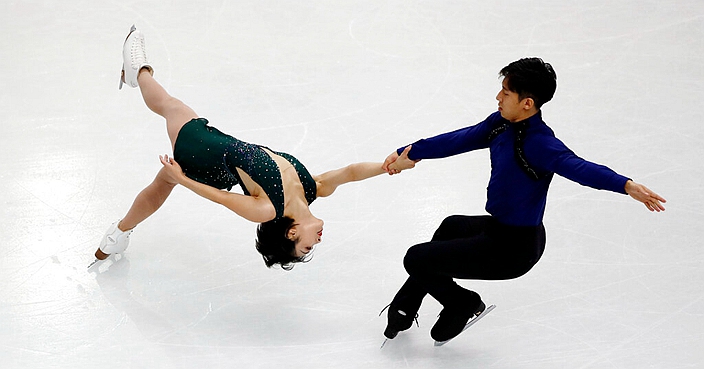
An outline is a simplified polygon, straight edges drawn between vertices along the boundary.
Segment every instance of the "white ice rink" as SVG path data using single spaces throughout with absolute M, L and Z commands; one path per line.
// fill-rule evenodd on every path
M 704 367 L 704 50 L 704 1 L 685 1 L 503 1 L 316 0 L 36 1 L 2 0 L 0 8 L 0 368 L 561 368 L 699 368 Z M 495 111 L 500 68 L 524 56 L 540 56 L 553 65 L 559 77 L 556 97 L 543 108 L 544 119 L 579 156 L 601 163 L 650 187 L 668 200 L 666 213 L 654 214 L 627 196 L 586 188 L 556 176 L 552 184 L 545 221 L 548 236 L 545 256 L 530 273 L 514 281 L 460 281 L 498 309 L 448 345 L 436 349 L 428 333 L 441 306 L 428 297 L 420 311 L 419 326 L 402 333 L 380 350 L 386 318 L 377 316 L 407 277 L 401 262 L 407 248 L 429 239 L 441 220 L 449 214 L 483 214 L 489 165 L 486 151 L 422 163 L 411 171 L 344 186 L 331 197 L 315 201 L 312 212 L 325 221 L 325 235 L 311 262 L 287 271 L 267 269 L 253 246 L 255 225 L 179 186 L 164 207 L 137 228 L 124 258 L 96 277 L 85 270 L 106 228 L 126 213 L 136 194 L 152 180 L 161 166 L 157 155 L 171 152 L 162 119 L 145 108 L 137 89 L 118 90 L 122 42 L 132 22 L 143 30 L 157 81 L 224 132 L 295 155 L 315 174 L 359 161 L 381 161 L 395 148 L 422 138 L 476 123 Z

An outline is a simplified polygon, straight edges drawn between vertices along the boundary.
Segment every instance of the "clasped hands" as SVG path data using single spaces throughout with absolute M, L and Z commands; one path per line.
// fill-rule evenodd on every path
M 421 160 L 413 160 L 408 157 L 408 154 L 412 147 L 412 145 L 408 145 L 403 151 L 400 155 L 395 151 L 387 157 L 382 165 L 382 169 L 390 175 L 397 174 L 404 170 L 414 168 L 416 163 Z

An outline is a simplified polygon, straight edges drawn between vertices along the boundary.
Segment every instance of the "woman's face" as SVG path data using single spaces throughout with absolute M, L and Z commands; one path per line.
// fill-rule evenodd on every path
M 289 229 L 288 237 L 296 242 L 295 249 L 295 257 L 303 257 L 312 251 L 315 245 L 321 242 L 324 222 L 320 219 L 312 217 L 310 219 L 304 222 L 297 223 Z

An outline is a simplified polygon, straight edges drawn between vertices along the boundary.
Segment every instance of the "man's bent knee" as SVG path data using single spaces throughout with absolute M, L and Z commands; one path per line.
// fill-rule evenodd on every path
M 423 269 L 425 256 L 426 252 L 424 244 L 421 244 L 410 247 L 407 251 L 404 257 L 403 262 L 404 267 L 410 276 L 422 271 Z

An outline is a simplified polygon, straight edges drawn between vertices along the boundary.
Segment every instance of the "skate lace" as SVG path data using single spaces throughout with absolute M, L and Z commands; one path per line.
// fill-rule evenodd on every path
M 138 37 L 138 39 L 132 42 L 130 50 L 131 50 L 131 56 L 132 68 L 135 69 L 139 68 L 142 65 L 147 63 L 147 58 L 146 54 L 145 41 L 143 37 Z
M 379 316 L 381 316 L 385 310 L 386 311 L 389 308 L 391 304 L 386 305 L 381 311 L 380 310 Z
M 108 235 L 107 238 L 111 243 L 116 243 L 118 238 L 114 235 Z M 129 239 L 134 229 L 131 229 L 122 233 L 125 235 L 125 239 Z

